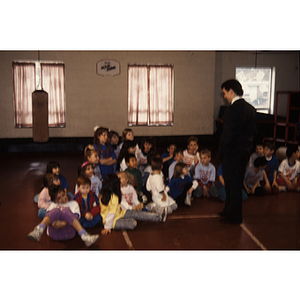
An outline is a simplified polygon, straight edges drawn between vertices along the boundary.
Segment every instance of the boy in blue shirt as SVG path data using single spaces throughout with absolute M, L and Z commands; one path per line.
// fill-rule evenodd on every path
M 266 192 L 275 194 L 279 193 L 279 187 L 276 179 L 277 177 L 278 167 L 279 165 L 277 157 L 274 155 L 275 149 L 275 145 L 274 145 L 270 143 L 266 143 L 264 146 L 264 155 L 267 161 L 267 165 L 265 169 L 266 175 L 267 175 L 267 179 L 268 180 L 264 181 L 263 186 Z

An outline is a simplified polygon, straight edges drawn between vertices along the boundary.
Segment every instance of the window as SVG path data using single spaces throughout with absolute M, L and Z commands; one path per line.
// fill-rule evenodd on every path
M 141 125 L 173 125 L 173 67 L 168 65 L 128 65 L 128 126 Z
M 64 64 L 60 63 L 20 62 L 13 62 L 13 82 L 14 96 L 15 118 L 15 126 L 19 128 L 25 128 L 32 127 L 32 91 L 44 89 L 48 94 L 48 117 L 49 127 L 65 127 L 65 101 Z
M 275 68 L 250 68 L 236 67 L 236 78 L 242 85 L 244 92 L 244 99 L 251 104 L 260 112 L 269 114 L 273 114 L 274 106 L 274 100 L 275 78 Z

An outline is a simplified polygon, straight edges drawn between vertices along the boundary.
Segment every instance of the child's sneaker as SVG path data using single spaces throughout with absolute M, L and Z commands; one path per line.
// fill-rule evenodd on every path
M 279 191 L 282 192 L 286 192 L 287 191 L 287 187 L 285 186 L 279 186 Z
M 161 221 L 164 222 L 166 221 L 168 213 L 168 207 L 162 207 L 160 208 L 162 219 Z
M 156 210 L 156 203 L 152 202 L 151 202 L 145 206 L 146 210 L 151 212 L 155 212 Z
M 157 212 L 160 216 L 160 220 L 161 222 L 165 222 L 168 214 L 167 209 L 167 207 L 164 208 L 162 207 L 158 209 Z
M 191 206 L 191 197 L 188 195 L 187 195 L 184 203 L 189 206 Z
M 88 247 L 89 247 L 98 241 L 100 237 L 99 234 L 95 235 L 91 235 L 87 233 L 86 234 L 82 234 L 81 237 L 81 238 L 84 242 L 87 248 Z
M 28 239 L 36 241 L 40 241 L 42 235 L 44 231 L 43 228 L 42 228 L 38 225 L 37 225 L 32 232 L 29 233 L 27 237 L 28 237 Z

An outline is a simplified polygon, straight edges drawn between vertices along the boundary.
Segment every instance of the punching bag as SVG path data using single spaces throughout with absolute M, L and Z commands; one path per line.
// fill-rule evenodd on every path
M 33 141 L 36 142 L 47 142 L 49 139 L 48 115 L 48 93 L 43 90 L 35 90 L 32 94 L 32 114 L 33 126 L 32 124 L 33 132 Z

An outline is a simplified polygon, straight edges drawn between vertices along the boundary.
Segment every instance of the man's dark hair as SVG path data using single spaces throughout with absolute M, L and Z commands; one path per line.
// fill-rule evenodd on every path
M 228 80 L 223 83 L 222 82 L 221 89 L 225 88 L 224 89 L 227 91 L 229 91 L 231 88 L 238 96 L 242 96 L 244 91 L 243 90 L 241 85 L 240 82 L 234 79 L 229 79 L 231 80 Z

